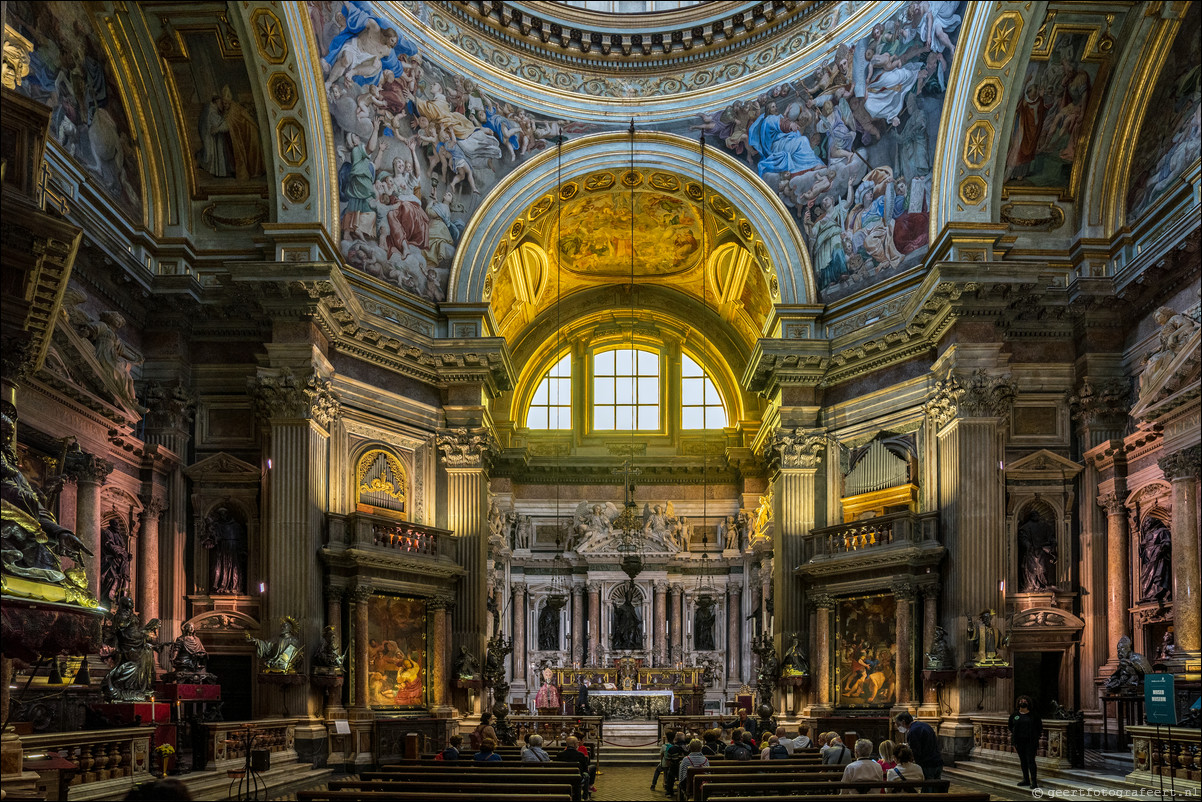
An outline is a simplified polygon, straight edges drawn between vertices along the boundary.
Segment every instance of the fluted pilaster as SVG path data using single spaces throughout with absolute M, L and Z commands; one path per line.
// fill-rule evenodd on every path
M 437 443 L 447 477 L 446 500 L 447 528 L 454 532 L 459 546 L 459 559 L 466 572 L 460 581 L 457 612 L 453 625 L 452 635 L 455 646 L 464 645 L 471 654 L 484 654 L 485 648 L 488 584 L 487 466 L 491 453 L 491 441 L 484 430 L 459 428 L 439 431 Z

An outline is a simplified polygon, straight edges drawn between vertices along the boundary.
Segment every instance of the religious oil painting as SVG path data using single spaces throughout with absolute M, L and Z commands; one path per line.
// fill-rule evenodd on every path
M 171 37 L 160 39 L 160 48 L 172 83 L 173 97 L 193 166 L 194 184 L 197 195 L 203 197 L 210 192 L 261 192 L 265 190 L 266 164 L 263 153 L 261 128 L 248 75 L 237 40 L 229 41 L 232 33 L 211 25 L 196 29 L 176 29 Z
M 1199 68 L 1202 48 L 1198 33 L 1202 18 L 1202 7 L 1197 3 L 1190 3 L 1149 101 L 1132 160 L 1127 198 L 1127 221 L 1134 222 L 1174 186 L 1180 186 L 1182 176 L 1199 158 L 1202 145 L 1202 72 Z
M 1085 30 L 1055 34 L 1046 58 L 1033 53 L 1025 75 L 1016 118 L 1007 153 L 1005 176 L 1007 190 L 1026 187 L 1038 189 L 1056 188 L 1066 193 L 1076 188 L 1073 178 L 1074 166 L 1084 164 L 1093 117 L 1103 92 L 1107 63 L 1095 54 L 1098 31 Z
M 629 275 L 632 268 L 632 241 L 634 269 L 639 276 L 666 276 L 690 269 L 701 258 L 703 235 L 701 216 L 693 205 L 679 198 L 659 192 L 635 192 L 633 199 L 634 214 L 632 220 L 630 192 L 619 191 L 611 193 L 590 193 L 567 205 L 562 213 L 558 243 L 560 257 L 564 268 L 580 273 L 613 276 Z
M 837 675 L 837 699 L 840 706 L 865 707 L 891 707 L 896 697 L 895 657 L 896 639 L 896 604 L 892 594 L 840 599 L 838 606 Z
M 51 108 L 50 136 L 60 149 L 81 165 L 94 178 L 102 190 L 116 202 L 119 209 L 136 218 L 141 218 L 141 183 L 137 139 L 131 127 L 131 117 L 85 3 L 23 1 L 7 3 L 7 22 L 35 46 L 30 56 L 29 73 L 22 81 L 18 92 Z
M 368 604 L 368 636 L 369 640 L 368 663 L 368 704 L 372 707 L 405 708 L 424 706 L 426 701 L 427 623 L 426 604 L 424 600 L 377 594 L 370 597 Z

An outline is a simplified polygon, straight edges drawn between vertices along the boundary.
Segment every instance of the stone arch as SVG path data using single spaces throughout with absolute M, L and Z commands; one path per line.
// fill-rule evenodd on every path
M 705 177 L 708 188 L 726 197 L 759 235 L 763 257 L 771 267 L 770 272 L 777 285 L 773 300 L 785 304 L 814 303 L 818 296 L 809 255 L 798 228 L 781 200 L 745 165 L 712 146 L 705 153 Z M 493 189 L 465 229 L 451 267 L 449 301 L 479 303 L 487 297 L 486 284 L 495 257 L 506 241 L 511 224 L 542 196 L 556 191 L 556 149 L 548 149 L 506 176 Z M 606 132 L 566 141 L 562 147 L 563 180 L 580 177 L 599 170 L 628 168 L 630 164 L 630 138 L 626 132 Z M 652 164 L 656 169 L 676 173 L 698 183 L 701 179 L 699 145 L 689 138 L 660 132 L 644 131 L 636 132 L 635 170 Z

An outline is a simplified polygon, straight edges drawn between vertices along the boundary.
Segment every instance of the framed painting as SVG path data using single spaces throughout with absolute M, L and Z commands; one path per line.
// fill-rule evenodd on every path
M 368 599 L 368 706 L 375 708 L 404 709 L 427 707 L 427 634 L 429 630 L 426 600 L 388 595 L 376 594 Z
M 892 707 L 896 697 L 895 657 L 896 641 L 896 605 L 893 595 L 884 594 L 840 599 L 837 608 L 836 700 L 839 707 Z

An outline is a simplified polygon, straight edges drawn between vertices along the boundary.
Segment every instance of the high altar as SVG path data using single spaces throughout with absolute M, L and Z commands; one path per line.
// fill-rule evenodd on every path
M 574 692 L 583 683 L 587 683 L 590 707 L 608 718 L 634 719 L 639 718 L 653 719 L 657 716 L 673 713 L 701 714 L 706 686 L 703 669 L 694 667 L 644 667 L 638 658 L 618 658 L 612 667 L 595 667 L 563 668 L 553 670 L 553 683 L 559 687 L 566 706 L 575 712 L 576 696 Z

